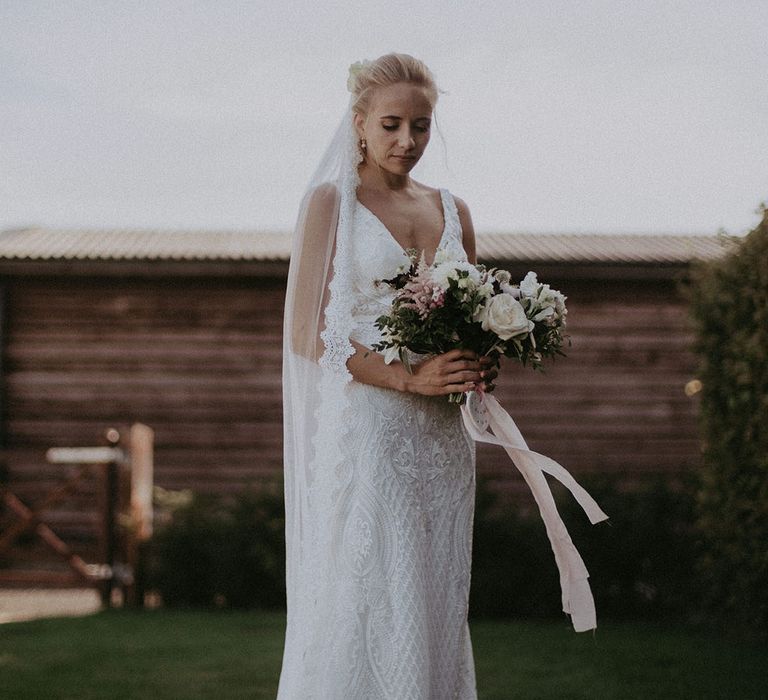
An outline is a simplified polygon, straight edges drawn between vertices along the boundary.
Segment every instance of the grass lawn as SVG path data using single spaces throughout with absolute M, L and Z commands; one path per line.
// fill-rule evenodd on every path
M 116 611 L 80 618 L 61 618 L 0 625 L 0 697 L 16 700 L 80 699 L 222 700 L 275 698 L 284 630 L 284 614 L 260 612 Z M 596 634 L 573 634 L 566 621 L 553 623 L 476 621 L 471 623 L 480 700 L 545 699 L 622 699 L 703 700 L 711 698 L 755 699 L 768 697 L 765 669 L 768 648 L 755 646 L 740 646 L 719 638 L 682 629 L 631 623 L 603 623 Z

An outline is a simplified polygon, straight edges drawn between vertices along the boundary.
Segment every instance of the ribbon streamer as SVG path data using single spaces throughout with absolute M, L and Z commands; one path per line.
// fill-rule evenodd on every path
M 463 421 L 471 437 L 477 441 L 499 445 L 505 449 L 529 486 L 539 509 L 553 550 L 560 577 L 563 609 L 571 618 L 575 632 L 581 632 L 596 628 L 596 615 L 594 601 L 588 581 L 589 574 L 583 561 L 572 541 L 558 512 L 544 474 L 549 474 L 557 479 L 570 491 L 593 524 L 609 518 L 593 499 L 559 463 L 544 455 L 530 450 L 513 420 L 494 397 L 476 392 L 469 392 L 466 401 L 461 407 Z

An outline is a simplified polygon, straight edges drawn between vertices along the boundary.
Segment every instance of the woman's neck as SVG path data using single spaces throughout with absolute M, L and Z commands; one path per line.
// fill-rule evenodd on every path
M 413 182 L 409 174 L 400 175 L 391 173 L 373 166 L 368 163 L 362 163 L 358 171 L 363 188 L 374 191 L 404 192 L 413 188 Z

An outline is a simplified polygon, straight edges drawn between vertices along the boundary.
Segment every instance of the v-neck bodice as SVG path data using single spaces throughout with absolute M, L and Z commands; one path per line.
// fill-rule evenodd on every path
M 426 257 L 428 264 L 430 264 L 434 261 L 437 249 L 442 247 L 449 225 L 448 207 L 446 200 L 450 195 L 447 190 L 441 188 L 439 191 L 441 199 L 442 210 L 444 225 L 435 251 L 431 257 Z M 393 242 L 401 251 L 406 252 L 406 250 L 390 230 L 376 214 L 358 200 L 357 205 L 370 215 L 375 222 L 379 224 L 383 231 L 387 233 Z
M 353 311 L 355 330 L 352 337 L 359 342 L 368 347 L 380 340 L 380 332 L 374 325 L 376 318 L 388 311 L 394 297 L 394 291 L 388 284 L 381 284 L 382 280 L 390 279 L 408 269 L 410 262 L 407 252 L 378 217 L 358 200 L 354 212 L 351 239 L 352 277 L 355 296 Z M 462 231 L 454 198 L 448 190 L 441 187 L 440 192 L 443 211 L 444 225 L 438 248 L 458 260 L 466 260 L 467 256 L 462 244 Z M 433 261 L 437 250 L 426 261 Z

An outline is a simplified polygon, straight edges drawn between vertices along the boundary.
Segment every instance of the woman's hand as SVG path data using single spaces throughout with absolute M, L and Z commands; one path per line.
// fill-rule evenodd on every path
M 499 373 L 496 368 L 498 359 L 488 356 L 480 358 L 475 351 L 456 349 L 433 357 L 413 366 L 413 373 L 406 387 L 408 391 L 424 395 L 444 395 L 454 393 L 460 393 L 476 389 L 482 384 L 481 391 L 490 391 L 494 389 L 493 381 Z
M 486 393 L 492 392 L 495 388 L 494 381 L 498 375 L 500 367 L 500 358 L 498 354 L 481 356 L 479 360 L 481 364 L 482 368 L 480 372 L 483 384 L 482 391 Z

